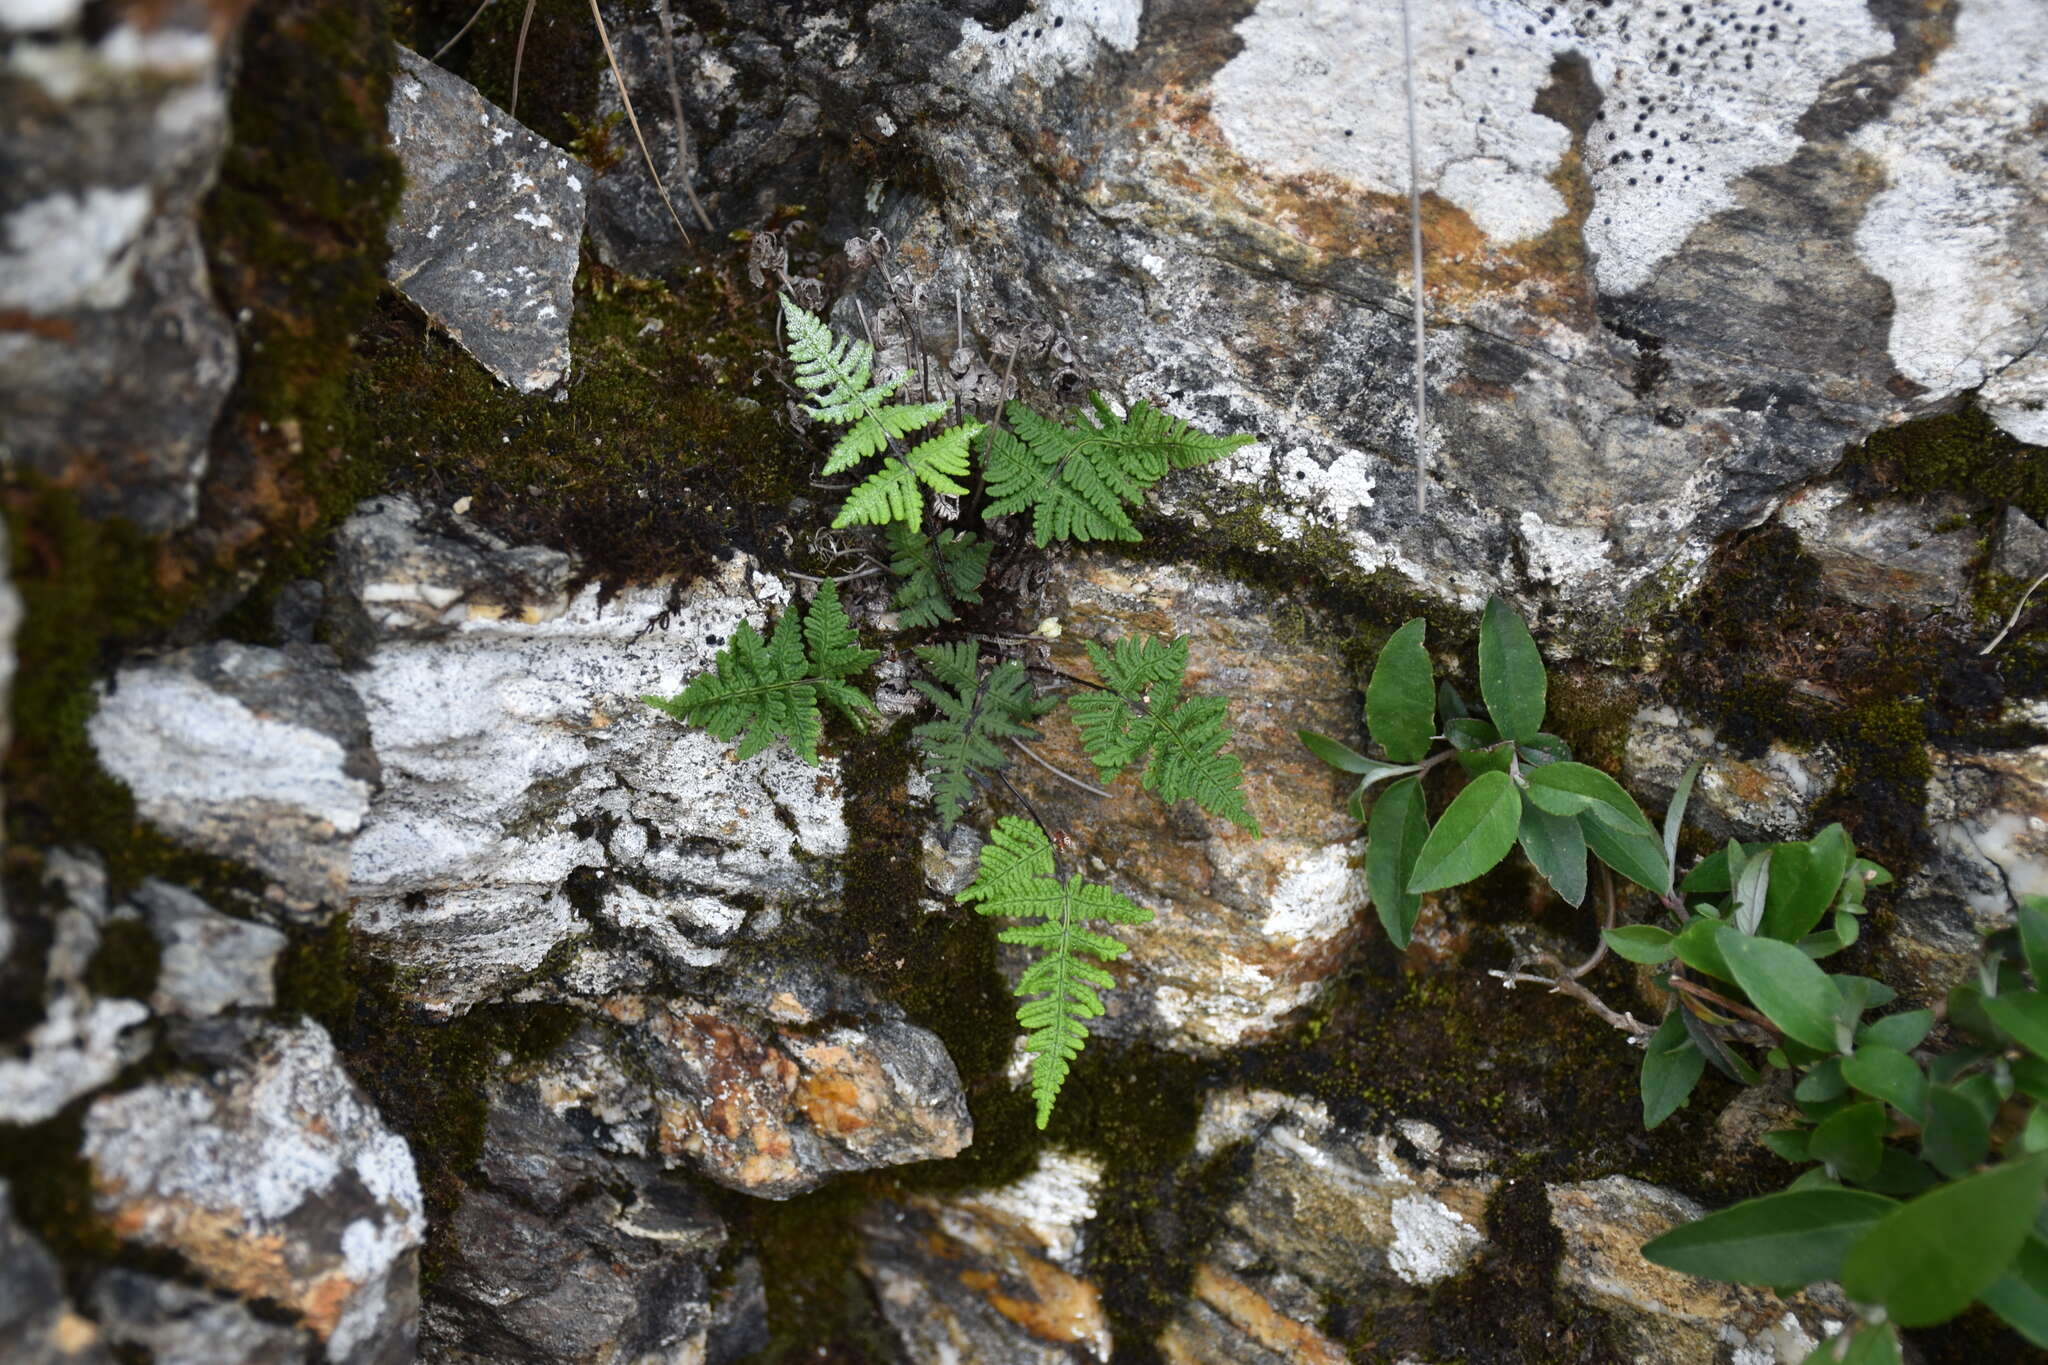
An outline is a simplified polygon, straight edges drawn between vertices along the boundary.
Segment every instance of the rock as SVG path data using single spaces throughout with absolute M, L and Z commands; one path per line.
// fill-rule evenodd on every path
M 472 86 L 401 46 L 388 115 L 391 137 L 406 172 L 406 188 L 390 232 L 389 278 L 500 380 L 525 394 L 549 388 L 565 378 L 570 367 L 569 330 L 590 170 L 485 100 Z
M 0 1338 L 8 1343 L 8 1359 L 22 1365 L 111 1365 L 114 1359 L 97 1325 L 77 1312 L 65 1296 L 62 1273 L 56 1259 L 13 1218 L 9 1183 L 0 1179 Z
M 1639 1247 L 1677 1224 L 1703 1216 L 1708 1210 L 1673 1192 L 1622 1176 L 1549 1188 L 1551 1220 L 1564 1243 L 1555 1280 L 1559 1296 L 1605 1314 L 1621 1336 L 1629 1359 L 1733 1365 L 1751 1361 L 1803 1362 L 1819 1342 L 1853 1321 L 1853 1312 L 1834 1285 L 1817 1285 L 1787 1299 L 1761 1289 L 1706 1280 L 1655 1266 L 1641 1257 Z
M 2008 506 L 2001 511 L 1992 549 L 1991 568 L 1995 573 L 2030 583 L 2048 571 L 2048 531 L 2019 509 Z
M 115 1268 L 94 1280 L 91 1302 L 95 1316 L 113 1346 L 146 1352 L 154 1365 L 301 1365 L 312 1358 L 310 1341 L 304 1332 L 261 1320 L 235 1299 L 131 1271 Z
M 1629 786 L 1651 810 L 1668 804 L 1686 767 L 1695 760 L 1704 763 L 1686 808 L 1686 821 L 1718 839 L 1734 837 L 1749 841 L 1800 839 L 1814 832 L 1814 811 L 1833 790 L 1842 768 L 1836 753 L 1824 743 L 1802 751 L 1775 740 L 1759 758 L 1743 759 L 1721 747 L 1713 729 L 1667 706 L 1645 707 L 1630 721 L 1623 770 Z
M 83 1155 L 90 1164 L 96 1209 L 124 1241 L 177 1254 L 210 1284 L 238 1296 L 263 1299 L 294 1316 L 323 1344 L 327 1361 L 371 1365 L 411 1360 L 417 1327 L 419 1247 L 425 1218 L 412 1156 L 403 1139 L 387 1128 L 350 1081 L 323 1029 L 309 1021 L 292 1028 L 223 1022 L 209 1025 L 203 1040 L 215 1069 L 208 1078 L 179 1075 L 96 1101 L 85 1114 Z
M 653 1147 L 667 1165 L 691 1165 L 716 1182 L 757 1196 L 782 1199 L 814 1188 L 834 1173 L 955 1156 L 972 1142 L 972 1122 L 956 1068 L 936 1036 L 903 1020 L 899 1009 L 870 999 L 861 1011 L 814 1012 L 800 1003 L 801 989 L 776 992 L 786 1003 L 759 1014 L 730 997 L 722 1001 L 622 996 L 602 1001 L 603 1014 L 623 1026 L 630 1057 L 652 1083 Z
M 1014 764 L 1007 774 L 1051 822 L 1064 826 L 1077 846 L 1080 867 L 1155 911 L 1155 922 L 1123 931 L 1131 953 L 1116 964 L 1119 987 L 1104 996 L 1111 1014 L 1096 1024 L 1110 1036 L 1146 1036 L 1181 1050 L 1212 1051 L 1263 1041 L 1312 1000 L 1342 961 L 1367 905 L 1357 826 L 1344 811 L 1345 785 L 1302 747 L 1294 731 L 1309 728 L 1358 743 L 1355 689 L 1334 648 L 1290 635 L 1272 598 L 1222 576 L 1176 564 L 1141 564 L 1104 554 L 1078 555 L 1051 580 L 1044 594 L 1042 614 L 1062 623 L 1052 661 L 1070 674 L 1094 677 L 1081 641 L 1109 642 L 1124 635 L 1190 636 L 1189 688 L 1231 698 L 1232 751 L 1244 761 L 1247 802 L 1265 833 L 1257 840 L 1188 803 L 1169 809 L 1129 776 L 1114 784 L 1109 800 L 1085 795 L 1027 760 Z M 1038 752 L 1071 775 L 1096 776 L 1064 707 L 1045 722 Z
M 190 648 L 123 668 L 102 695 L 87 730 L 102 766 L 130 787 L 142 816 L 182 843 L 257 869 L 274 883 L 269 897 L 283 915 L 321 920 L 342 902 L 347 886 L 350 839 L 362 825 L 380 775 L 362 704 L 325 646 L 289 646 L 279 649 L 222 642 Z
M 1972 972 L 1982 950 L 1982 936 L 2013 924 L 2020 896 L 2048 894 L 2048 745 L 2009 751 L 1973 752 L 1931 749 L 1926 815 L 1933 846 L 1929 854 L 1899 889 L 1894 929 L 1885 946 L 1903 970 L 1902 990 L 1924 1003 L 1931 1003 Z
M 234 336 L 213 297 L 195 218 L 216 174 L 227 131 L 222 59 L 240 16 L 196 6 L 86 18 L 83 6 L 48 0 L 17 0 L 2 27 L 25 33 L 0 58 L 0 143 L 8 147 L 8 171 L 0 188 L 0 410 L 8 413 L 0 464 L 30 470 L 76 491 L 93 516 L 125 515 L 149 532 L 169 531 L 194 519 L 211 428 L 238 373 Z
M 157 989 L 150 1002 L 158 1012 L 200 1019 L 233 1008 L 267 1009 L 275 1003 L 273 976 L 275 961 L 286 945 L 285 935 L 272 928 L 244 921 L 217 912 L 190 892 L 151 878 L 137 891 L 135 899 L 162 949 Z
M 1802 549 L 1818 562 L 1825 589 L 1849 602 L 1872 608 L 1898 607 L 1917 612 L 1964 610 L 1968 603 L 1972 562 L 1982 553 L 1981 536 L 1971 519 L 1972 505 L 1960 497 L 1944 494 L 1862 508 L 1844 486 L 1825 485 L 1800 493 L 1780 512 L 1780 520 L 1798 535 Z
M 918 1365 L 964 1360 L 1017 1362 L 1021 1365 L 1062 1365 L 1079 1360 L 1109 1361 L 1112 1351 L 1110 1326 L 1096 1286 L 1079 1274 L 1083 1227 L 1094 1212 L 1093 1196 L 1103 1173 L 1092 1160 L 1048 1152 L 1030 1174 L 1007 1186 L 941 1198 L 917 1196 L 875 1202 L 861 1219 L 861 1266 L 908 1362 Z
M 50 1001 L 43 1019 L 29 1031 L 20 1048 L 0 1057 L 0 1123 L 31 1124 L 50 1118 L 71 1101 L 111 1081 L 123 1067 L 139 1059 L 148 1049 L 148 1039 L 131 1031 L 149 1017 L 149 1009 L 137 1000 L 90 1000 L 80 993 L 64 992 Z
M 8 576 L 6 567 L 11 561 L 6 526 L 0 522 L 0 751 L 5 751 L 12 743 L 11 725 L 12 709 L 10 697 L 16 666 L 14 639 L 22 620 L 21 599 Z M 0 892 L 0 959 L 4 961 L 11 949 L 12 929 L 7 913 L 4 892 Z M 5 820 L 4 792 L 0 792 L 0 820 Z
M 848 848 L 836 761 L 812 768 L 780 749 L 739 765 L 732 748 L 645 705 L 642 695 L 672 695 L 709 664 L 742 618 L 761 628 L 787 590 L 736 557 L 714 579 L 623 588 L 607 601 L 595 585 L 566 595 L 571 565 L 553 552 L 501 548 L 450 523 L 438 531 L 414 504 L 388 499 L 366 505 L 340 533 L 336 606 L 367 626 L 365 666 L 352 676 L 368 713 L 384 780 L 352 849 L 353 923 L 376 953 L 404 966 L 415 1001 L 437 1012 L 459 1012 L 528 978 L 557 946 L 594 931 L 575 898 L 647 953 L 685 969 L 717 962 L 728 944 L 779 927 L 786 911 L 832 892 L 831 859 Z
M 1446 1143 L 1431 1125 L 1410 1121 L 1383 1133 L 1354 1132 L 1334 1123 L 1321 1104 L 1267 1091 L 1226 1091 L 1209 1096 L 1196 1135 L 1196 1156 L 1210 1157 L 1237 1143 L 1250 1143 L 1244 1177 L 1222 1212 L 1213 1238 L 1197 1266 L 1193 1297 L 1160 1338 L 1159 1349 L 1168 1361 L 1290 1361 L 1332 1365 L 1349 1357 L 1315 1326 L 1338 1304 L 1356 1312 L 1421 1303 L 1429 1287 L 1460 1275 L 1486 1247 L 1485 1210 L 1500 1181 L 1482 1169 L 1484 1157 Z
M 2048 445 L 2048 355 L 2037 348 L 2033 353 L 2010 363 L 1988 379 L 1978 393 L 1978 400 L 1992 420 L 2010 435 L 2032 445 Z
M 656 1164 L 604 1153 L 547 1103 L 531 1083 L 514 1081 L 493 1097 L 475 1177 L 452 1218 L 450 1249 L 423 1317 L 422 1344 L 429 1358 L 451 1363 L 545 1362 L 549 1365 L 632 1365 L 640 1361 L 730 1359 L 709 1353 L 718 1307 L 713 1281 L 727 1232 L 703 1194 L 664 1177 Z

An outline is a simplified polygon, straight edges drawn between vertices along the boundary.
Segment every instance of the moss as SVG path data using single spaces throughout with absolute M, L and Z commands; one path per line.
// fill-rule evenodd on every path
M 0 1179 L 7 1180 L 14 1217 L 66 1267 L 111 1262 L 121 1255 L 122 1244 L 95 1209 L 90 1163 L 82 1156 L 84 1101 L 79 1101 L 44 1123 L 24 1128 L 9 1128 L 0 1144 Z
M 1848 455 L 1841 473 L 1861 496 L 1873 497 L 1955 492 L 1976 501 L 1985 499 L 2018 507 L 2038 521 L 2048 517 L 2048 450 L 2026 444 L 2003 432 L 1972 401 L 1955 412 L 1923 418 L 1879 431 Z
M 87 966 L 84 983 L 97 996 L 147 1000 L 155 989 L 160 973 L 161 951 L 156 939 L 146 924 L 138 918 L 123 918 L 108 923 L 102 931 L 100 944 Z
M 487 98 L 555 145 L 570 146 L 581 130 L 593 126 L 600 81 L 608 79 L 608 67 L 587 0 L 536 0 L 529 15 L 525 4 L 492 5 L 485 9 L 460 43 L 449 48 L 442 61 L 447 68 L 472 84 Z M 439 51 L 476 12 L 476 0 L 409 0 L 394 9 L 394 24 L 402 40 L 427 56 Z M 511 88 L 516 63 L 519 77 L 519 99 L 514 109 Z M 638 155 L 629 130 L 623 133 L 624 145 Z M 635 103 L 644 123 L 653 114 Z M 527 26 L 523 53 L 520 41 L 521 25 Z M 678 9 L 678 28 L 688 22 Z

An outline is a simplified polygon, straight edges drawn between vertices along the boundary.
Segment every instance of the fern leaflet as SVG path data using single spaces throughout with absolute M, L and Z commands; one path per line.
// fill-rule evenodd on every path
M 971 532 L 942 531 L 935 537 L 896 522 L 885 528 L 891 553 L 890 571 L 904 580 L 893 600 L 901 628 L 914 629 L 956 620 L 958 604 L 980 604 L 980 590 L 994 546 Z
M 880 656 L 880 651 L 863 649 L 841 605 L 835 584 L 822 582 L 806 618 L 794 604 L 784 612 L 766 641 L 744 620 L 715 659 L 714 670 L 697 676 L 675 697 L 644 696 L 642 700 L 686 723 L 703 727 L 724 742 L 741 736 L 738 759 L 749 759 L 782 738 L 807 764 L 818 764 L 817 744 L 822 730 L 821 699 L 859 726 L 874 709 L 870 699 L 844 680 L 868 669 Z
M 1086 882 L 1077 874 L 1059 880 L 1050 840 L 1036 823 L 1007 816 L 997 822 L 983 851 L 976 880 L 956 900 L 976 904 L 977 913 L 1035 921 L 1003 930 L 998 939 L 1043 951 L 1014 988 L 1017 997 L 1028 997 L 1017 1018 L 1027 1032 L 1037 1127 L 1045 1128 L 1058 1093 L 1088 1035 L 1086 1021 L 1105 1013 L 1098 991 L 1115 986 L 1114 978 L 1090 957 L 1106 962 L 1125 953 L 1125 943 L 1085 926 L 1090 920 L 1113 924 L 1145 924 L 1153 914 L 1106 886 Z
M 1125 508 L 1140 504 L 1145 492 L 1170 470 L 1211 462 L 1254 440 L 1250 435 L 1212 436 L 1138 400 L 1121 419 L 1099 394 L 1091 394 L 1092 413 L 1078 410 L 1072 427 L 1037 415 L 1019 400 L 1007 407 L 1010 429 L 992 428 L 985 435 L 983 447 L 990 503 L 986 514 L 998 516 L 1032 509 L 1034 542 L 1042 548 L 1055 539 L 1136 541 L 1140 538 Z
M 1230 737 L 1225 698 L 1180 696 L 1189 655 L 1186 636 L 1167 643 L 1151 638 L 1125 637 L 1109 652 L 1090 640 L 1085 647 L 1109 690 L 1074 696 L 1069 701 L 1084 748 L 1107 783 L 1151 754 L 1140 783 L 1167 803 L 1188 798 L 1257 836 L 1261 829 L 1244 804 L 1241 761 L 1220 751 Z
M 808 415 L 821 422 L 849 428 L 832 449 L 822 470 L 827 476 L 849 470 L 877 454 L 886 454 L 884 466 L 861 482 L 845 500 L 833 526 L 903 522 L 915 531 L 922 524 L 922 484 L 944 494 L 966 495 L 970 442 L 982 425 L 972 420 L 948 428 L 905 451 L 897 443 L 937 421 L 950 410 L 946 403 L 899 404 L 889 402 L 903 381 L 902 375 L 882 383 L 873 382 L 873 348 L 863 340 L 836 336 L 825 322 L 784 295 L 780 297 L 790 335 L 789 348 L 798 386 L 813 397 Z
M 1003 661 L 984 678 L 978 676 L 979 645 L 971 641 L 916 649 L 916 654 L 940 685 L 917 679 L 912 684 L 934 704 L 942 718 L 915 727 L 913 737 L 928 756 L 935 800 L 943 826 L 950 830 L 972 797 L 974 776 L 1008 765 L 1010 758 L 999 742 L 1006 738 L 1037 739 L 1039 734 L 1027 724 L 1057 703 L 1035 697 L 1023 666 L 1014 661 Z

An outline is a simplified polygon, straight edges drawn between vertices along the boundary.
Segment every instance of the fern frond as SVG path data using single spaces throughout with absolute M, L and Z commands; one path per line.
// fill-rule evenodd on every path
M 1201 432 L 1139 400 L 1120 418 L 1099 394 L 1091 394 L 1092 411 L 1077 411 L 1071 427 L 1039 416 L 1018 400 L 1007 407 L 1010 430 L 992 429 L 983 444 L 991 516 L 1032 510 L 1034 542 L 1042 548 L 1055 539 L 1133 541 L 1140 538 L 1125 508 L 1140 504 L 1146 491 L 1171 469 L 1187 468 L 1219 458 L 1254 439 L 1248 435 L 1214 436 Z
M 1042 953 L 1025 972 L 1014 993 L 1027 998 L 1017 1018 L 1027 1033 L 1027 1050 L 1033 1055 L 1032 1082 L 1038 1128 L 1045 1128 L 1072 1061 L 1088 1039 L 1087 1020 L 1105 1013 L 1099 991 L 1114 986 L 1114 978 L 1089 957 L 1105 962 L 1124 954 L 1127 945 L 1086 925 L 1090 920 L 1111 924 L 1150 923 L 1152 913 L 1106 886 L 1086 882 L 1077 874 L 1059 880 L 1050 841 L 1038 824 L 1007 816 L 997 822 L 983 851 L 976 881 L 956 897 L 962 903 L 976 903 L 977 913 L 1034 921 L 1001 931 L 999 940 L 1033 948 Z
M 715 660 L 713 670 L 694 677 L 680 694 L 669 698 L 643 696 L 642 700 L 681 721 L 704 728 L 724 742 L 740 736 L 738 759 L 749 759 L 783 738 L 806 763 L 816 766 L 822 723 L 820 698 L 860 726 L 874 710 L 872 701 L 845 680 L 871 667 L 881 652 L 863 649 L 841 605 L 835 584 L 822 582 L 806 619 L 795 604 L 784 612 L 766 642 L 749 623 L 742 621 Z
M 1168 643 L 1151 638 L 1125 637 L 1109 652 L 1091 640 L 1085 646 L 1108 690 L 1073 696 L 1069 702 L 1084 748 L 1107 783 L 1151 755 L 1139 781 L 1166 802 L 1190 799 L 1257 836 L 1261 829 L 1244 803 L 1241 760 L 1220 751 L 1230 739 L 1225 698 L 1180 696 L 1189 654 L 1185 636 Z
M 994 545 L 970 532 L 943 531 L 934 537 L 896 522 L 885 528 L 891 553 L 890 570 L 904 581 L 892 600 L 901 628 L 914 629 L 956 620 L 958 604 L 980 604 L 980 590 Z
M 979 645 L 971 641 L 916 649 L 915 653 L 937 681 L 938 686 L 918 678 L 911 683 L 938 709 L 941 718 L 915 727 L 912 737 L 927 754 L 935 801 L 943 826 L 950 830 L 972 798 L 974 777 L 1008 765 L 1011 759 L 1000 743 L 1006 738 L 1037 739 L 1038 733 L 1028 723 L 1053 705 L 1052 700 L 1040 701 L 1034 694 L 1024 668 L 1014 660 L 1001 663 L 984 678 L 979 675 Z
M 822 470 L 827 476 L 847 471 L 873 456 L 887 453 L 887 464 L 858 485 L 842 508 L 834 527 L 903 521 L 916 530 L 923 516 L 920 482 L 942 493 L 964 495 L 968 490 L 956 481 L 968 473 L 968 443 L 982 428 L 972 420 L 949 428 L 905 453 L 892 447 L 943 417 L 951 409 L 944 403 L 899 404 L 890 402 L 904 377 L 873 383 L 874 349 L 865 341 L 835 335 L 825 321 L 782 294 L 781 300 L 797 385 L 812 397 L 807 412 L 816 421 L 849 428 L 834 446 Z

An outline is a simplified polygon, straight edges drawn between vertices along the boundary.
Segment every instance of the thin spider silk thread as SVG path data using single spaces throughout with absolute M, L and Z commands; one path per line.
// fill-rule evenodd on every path
M 1409 186 L 1414 327 L 1414 373 L 1416 505 L 1418 516 L 1426 514 L 1428 458 L 1424 357 L 1425 333 L 1423 255 L 1419 176 L 1419 144 L 1409 0 L 1402 0 L 1401 11 L 1409 167 Z

